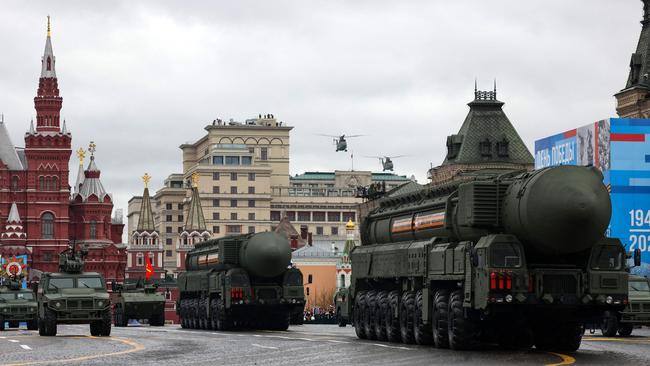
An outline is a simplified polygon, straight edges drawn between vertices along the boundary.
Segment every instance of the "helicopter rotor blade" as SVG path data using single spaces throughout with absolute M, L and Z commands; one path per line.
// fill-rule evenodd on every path
M 329 137 L 333 138 L 337 138 L 337 140 L 340 136 L 331 135 L 325 134 L 316 134 L 314 135 Z
M 410 155 L 398 155 L 396 156 L 386 156 L 385 158 L 395 159 L 396 158 L 407 157 Z
M 368 136 L 366 135 L 345 135 L 345 138 L 350 138 L 357 137 Z

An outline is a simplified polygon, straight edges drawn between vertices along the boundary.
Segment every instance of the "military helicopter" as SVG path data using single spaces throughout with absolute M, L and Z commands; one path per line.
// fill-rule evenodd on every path
M 333 138 L 334 143 L 336 146 L 336 152 L 340 151 L 344 151 L 347 152 L 347 142 L 346 138 L 351 138 L 364 136 L 366 135 L 350 135 L 346 136 L 345 134 L 338 136 L 333 135 L 319 134 L 320 136 L 324 136 Z
M 365 156 L 368 158 L 376 158 L 380 160 L 382 165 L 383 171 L 393 171 L 394 165 L 392 159 L 403 157 L 405 157 L 408 155 L 398 155 L 396 156 Z

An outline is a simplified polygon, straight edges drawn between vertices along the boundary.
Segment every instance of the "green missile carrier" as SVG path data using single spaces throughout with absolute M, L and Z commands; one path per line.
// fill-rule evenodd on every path
M 39 335 L 44 336 L 55 336 L 57 332 L 57 324 L 90 324 L 90 333 L 94 336 L 110 336 L 111 330 L 111 304 L 104 279 L 101 274 L 94 272 L 83 272 L 85 251 L 78 252 L 72 244 L 69 249 L 61 253 L 59 257 L 59 273 L 43 273 L 38 284 L 37 297 L 39 317 Z
M 136 283 L 126 283 L 122 285 L 116 284 L 113 285 L 114 301 L 114 325 L 118 327 L 126 327 L 129 319 L 133 319 L 142 320 L 147 319 L 150 326 L 164 326 L 165 318 L 165 298 L 164 293 L 157 291 L 158 285 L 151 283 L 146 283 L 139 281 Z
M 21 322 L 26 322 L 28 330 L 36 330 L 38 326 L 38 320 L 37 305 L 33 291 L 29 289 L 22 288 L 20 278 L 14 276 L 4 279 L 4 283 L 0 288 L 0 331 L 5 330 L 5 322 L 11 328 L 18 328 Z
M 187 328 L 225 330 L 236 328 L 263 328 L 279 330 L 286 330 L 292 318 L 298 318 L 297 314 L 302 315 L 304 307 L 304 292 L 301 272 L 295 268 L 290 268 L 291 252 L 288 240 L 285 236 L 271 232 L 226 237 L 196 244 L 186 257 L 186 272 L 179 274 L 178 281 L 180 296 L 177 305 L 177 311 L 181 319 L 181 326 Z

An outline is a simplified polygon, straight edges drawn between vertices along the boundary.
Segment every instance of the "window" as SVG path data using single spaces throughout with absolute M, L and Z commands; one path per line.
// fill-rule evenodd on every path
M 248 220 L 255 220 L 255 213 L 249 213 L 248 216 Z
M 12 179 L 12 190 L 18 190 L 19 183 L 19 179 L 18 176 L 13 176 Z
M 491 147 L 491 143 L 489 139 L 485 139 L 485 140 L 480 142 L 479 145 L 480 152 L 481 156 L 486 157 L 490 157 L 492 156 Z
M 78 282 L 77 287 L 80 288 L 91 288 L 100 289 L 104 287 L 103 282 L 100 277 L 81 277 L 76 281 Z
M 248 226 L 248 233 L 255 233 L 255 226 Z
M 248 180 L 251 181 L 255 181 L 256 177 L 256 174 L 253 172 L 249 173 L 248 174 Z
M 355 222 L 356 221 L 355 219 L 356 215 L 355 212 L 343 212 L 342 216 L 343 218 L 343 222 L 347 222 L 351 220 L 351 221 Z
M 286 215 L 290 221 L 295 221 L 296 215 L 295 211 L 288 211 L 287 210 Z
M 248 207 L 255 207 L 255 200 L 248 200 Z
M 242 165 L 252 165 L 252 157 L 248 156 L 243 156 L 241 161 L 242 163 Z
M 620 248 L 615 246 L 609 245 L 594 249 L 592 253 L 591 264 L 591 268 L 595 270 L 621 270 L 623 263 L 623 254 Z
M 316 235 L 323 235 L 324 231 L 322 226 L 318 226 L 317 228 L 316 226 Z
M 182 215 L 178 215 L 178 217 L 177 217 L 179 222 L 183 222 L 184 218 L 184 216 Z
M 308 211 L 299 211 L 298 214 L 298 221 L 310 221 L 311 219 L 310 214 L 312 214 Z
M 172 250 L 167 250 L 165 251 L 166 257 L 171 257 L 172 255 Z
M 313 282 L 313 276 L 314 275 L 310 274 L 308 276 L 308 284 L 312 284 Z
M 49 281 L 48 286 L 48 290 L 56 290 L 66 288 L 74 288 L 74 279 L 72 278 L 51 278 Z
M 230 189 L 230 193 L 233 194 L 237 194 L 237 187 L 235 186 L 231 186 Z
M 172 245 L 172 238 L 166 238 L 166 245 Z
M 213 186 L 213 194 L 219 194 L 220 192 L 220 187 L 218 186 Z
M 212 202 L 212 206 L 215 207 L 219 207 L 220 205 L 220 201 L 217 199 L 213 199 Z
M 42 176 L 40 176 L 39 179 L 39 190 L 44 191 L 45 189 L 45 178 Z
M 172 215 L 166 215 L 166 220 L 167 222 L 171 222 L 172 220 Z
M 264 147 L 263 146 L 260 150 L 260 160 L 264 161 L 268 160 L 268 148 Z
M 312 213 L 312 219 L 313 221 L 317 221 L 324 222 L 325 220 L 325 212 L 316 211 Z
M 171 233 L 173 232 L 173 228 L 169 226 L 167 227 L 166 228 L 166 233 Z
M 281 219 L 281 215 L 280 211 L 271 211 L 270 214 L 270 220 L 273 221 L 280 221 Z
M 90 221 L 89 232 L 89 238 L 92 239 L 97 239 L 97 223 L 95 220 L 91 220 L 93 221 Z
M 172 210 L 172 205 L 171 203 L 167 203 L 165 207 L 166 207 L 167 210 Z
M 226 233 L 229 234 L 237 234 L 241 233 L 241 225 L 226 225 Z
M 310 294 L 310 290 L 307 286 L 306 291 L 306 295 L 309 296 Z
M 177 229 L 177 231 L 179 234 L 183 232 L 183 227 L 180 227 L 180 225 Z
M 230 203 L 230 207 L 237 207 L 237 200 L 231 200 Z
M 521 256 L 519 250 L 517 246 L 511 243 L 495 243 L 490 250 L 490 265 L 493 267 L 505 267 L 510 268 L 515 267 L 520 267 L 521 263 Z
M 238 213 L 231 213 L 230 215 L 230 219 L 232 220 L 236 220 L 238 219 L 237 214 Z
M 331 227 L 331 235 L 335 236 L 338 235 L 338 227 Z
M 49 213 L 44 213 L 41 218 L 41 226 L 42 238 L 45 239 L 53 239 L 54 237 L 54 216 L 53 214 L 48 212 Z
M 213 175 L 213 180 L 219 180 L 220 176 L 220 173 L 218 172 L 214 172 Z
M 328 222 L 340 222 L 340 212 L 328 212 L 327 214 Z
M 178 210 L 182 210 L 183 209 L 183 205 L 184 204 L 180 203 L 177 205 L 178 209 Z
M 497 153 L 498 157 L 507 157 L 509 156 L 508 145 L 509 145 L 508 141 L 504 138 L 502 141 L 498 141 L 496 145 Z
M 220 226 L 213 226 L 212 229 L 213 233 L 217 234 L 220 233 Z
M 220 220 L 220 213 L 218 212 L 213 212 L 212 216 L 213 218 L 213 220 Z
M 237 173 L 231 173 L 230 176 L 231 181 L 236 181 L 237 179 Z
M 238 156 L 226 156 L 225 163 L 226 161 L 226 165 L 239 165 L 240 163 L 240 157 Z
M 213 165 L 223 165 L 224 163 L 224 157 L 222 156 L 213 156 L 212 159 Z M 218 178 L 218 173 L 216 173 L 217 175 L 217 180 Z
M 137 267 L 138 266 L 142 266 L 144 265 L 144 261 L 143 254 L 141 253 L 137 253 L 136 258 Z
M 249 188 L 248 186 L 248 194 L 255 194 L 255 188 L 254 186 L 250 186 Z

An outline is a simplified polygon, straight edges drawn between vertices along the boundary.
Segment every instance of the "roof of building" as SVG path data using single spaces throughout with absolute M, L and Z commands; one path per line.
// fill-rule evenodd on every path
M 99 201 L 103 201 L 108 194 L 104 188 L 101 182 L 100 177 L 100 171 L 97 166 L 95 162 L 94 156 L 90 156 L 90 163 L 87 169 L 84 173 L 84 180 L 79 191 L 78 195 L 81 196 L 84 201 L 88 199 L 91 195 L 95 195 L 99 200 Z
M 524 164 L 534 164 L 534 159 L 532 155 L 502 109 L 504 103 L 497 100 L 496 88 L 492 91 L 481 91 L 475 90 L 475 99 L 468 104 L 470 110 L 463 123 L 458 133 L 447 138 L 448 153 L 442 165 L 465 164 L 503 163 Z M 497 143 L 505 143 L 507 154 L 500 154 L 497 148 Z M 488 150 L 485 154 L 481 147 L 483 142 L 488 142 Z
M 199 193 L 197 187 L 193 187 L 190 206 L 186 221 L 184 227 L 184 231 L 191 232 L 193 231 L 202 232 L 206 231 L 206 225 L 200 199 Z
M 24 170 L 24 167 L 14 146 L 11 140 L 7 129 L 4 122 L 4 118 L 0 117 L 0 159 L 3 163 L 7 165 L 9 170 Z
M 11 206 L 7 221 L 9 223 L 20 223 L 21 221 L 16 204 L 14 201 Z
M 300 248 L 296 250 L 292 253 L 292 258 L 338 258 L 342 256 L 345 245 L 345 241 L 339 240 L 330 241 L 324 240 L 326 241 L 314 241 L 311 245 L 307 245 Z M 331 248 L 333 242 L 339 249 L 338 253 L 334 253 Z
M 650 72 L 650 0 L 642 0 L 644 4 L 643 7 L 644 14 L 642 22 L 641 20 L 642 28 L 636 50 L 632 55 L 630 62 L 630 70 L 625 89 L 636 87 L 650 88 L 650 79 L 648 76 Z
M 145 187 L 144 190 L 143 197 L 140 209 L 140 214 L 138 219 L 137 230 L 139 232 L 148 231 L 146 232 L 151 232 L 155 231 L 155 227 L 153 215 L 150 198 L 148 187 Z
M 336 176 L 336 172 L 304 172 L 306 173 L 298 174 L 289 178 L 292 180 L 334 180 Z M 372 173 L 372 181 L 406 181 L 410 179 L 405 176 L 401 175 L 397 175 L 393 173 L 385 173 L 382 172 L 378 173 Z

